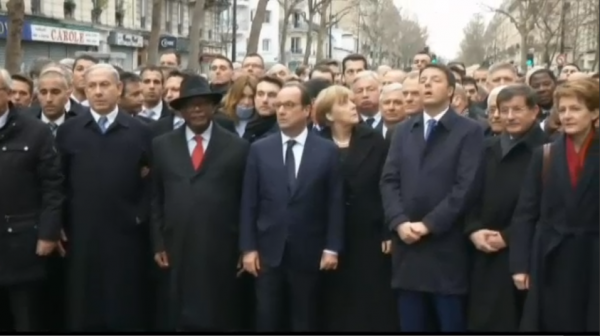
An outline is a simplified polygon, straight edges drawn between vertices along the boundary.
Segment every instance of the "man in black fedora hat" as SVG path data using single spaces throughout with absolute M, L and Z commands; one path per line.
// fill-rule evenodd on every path
M 172 101 L 170 105 L 178 110 L 185 121 L 185 125 L 154 140 L 153 149 L 155 164 L 152 169 L 155 190 L 152 205 L 152 217 L 153 243 L 156 263 L 170 273 L 168 307 L 169 326 L 178 331 L 228 331 L 239 330 L 239 312 L 237 280 L 238 251 L 237 246 L 241 187 L 246 158 L 249 148 L 249 144 L 213 121 L 214 108 L 221 100 L 221 93 L 211 92 L 207 81 L 199 75 L 187 76 L 182 84 L 180 97 Z

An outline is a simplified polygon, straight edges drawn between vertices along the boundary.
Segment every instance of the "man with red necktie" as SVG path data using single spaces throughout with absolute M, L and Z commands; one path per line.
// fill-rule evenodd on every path
M 169 327 L 179 331 L 233 331 L 239 328 L 237 269 L 239 255 L 237 247 L 241 187 L 246 158 L 249 147 L 248 143 L 212 121 L 214 109 L 222 98 L 220 93 L 211 92 L 208 82 L 202 77 L 194 75 L 186 77 L 182 83 L 180 97 L 171 102 L 171 106 L 178 110 L 185 121 L 185 125 L 155 139 L 153 145 L 155 163 L 150 173 L 154 181 L 154 192 L 151 223 L 153 232 L 155 259 L 159 266 L 169 272 L 167 315 Z

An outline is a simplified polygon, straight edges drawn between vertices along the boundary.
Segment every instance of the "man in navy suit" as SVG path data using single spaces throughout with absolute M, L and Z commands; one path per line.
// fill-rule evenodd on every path
M 304 332 L 317 331 L 318 285 L 321 271 L 336 269 L 338 260 L 337 255 L 342 250 L 344 205 L 342 176 L 339 170 L 339 153 L 334 143 L 307 131 L 307 121 L 311 107 L 310 95 L 302 84 L 289 84 L 280 89 L 275 106 L 280 131 L 252 144 L 249 153 L 244 179 L 241 209 L 240 242 L 244 269 L 256 277 L 257 315 L 257 330 L 263 332 L 280 331 L 288 325 L 293 332 Z
M 466 208 L 471 204 L 470 197 L 482 156 L 484 136 L 482 127 L 475 121 L 460 116 L 449 107 L 455 89 L 455 80 L 449 69 L 442 65 L 430 64 L 420 71 L 419 86 L 423 96 L 424 112 L 397 126 L 381 179 L 381 188 L 387 225 L 390 230 L 397 233 L 394 237 L 392 286 L 399 291 L 398 303 L 401 328 L 403 332 L 430 331 L 427 323 L 435 321 L 441 332 L 465 332 L 464 296 L 467 292 L 467 251 L 462 229 L 462 218 Z

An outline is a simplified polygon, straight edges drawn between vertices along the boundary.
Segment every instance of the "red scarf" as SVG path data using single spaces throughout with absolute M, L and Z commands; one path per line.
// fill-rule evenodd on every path
M 575 146 L 572 140 L 568 135 L 566 138 L 566 151 L 567 161 L 571 183 L 574 189 L 576 187 L 580 177 L 582 171 L 584 166 L 585 160 L 595 132 L 592 130 L 584 142 L 579 152 L 575 151 Z

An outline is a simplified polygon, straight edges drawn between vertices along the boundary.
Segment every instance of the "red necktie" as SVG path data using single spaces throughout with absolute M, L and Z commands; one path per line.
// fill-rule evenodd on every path
M 195 170 L 199 169 L 202 163 L 204 156 L 204 150 L 202 144 L 202 139 L 201 135 L 196 135 L 195 137 L 196 145 L 192 153 L 192 162 Z

